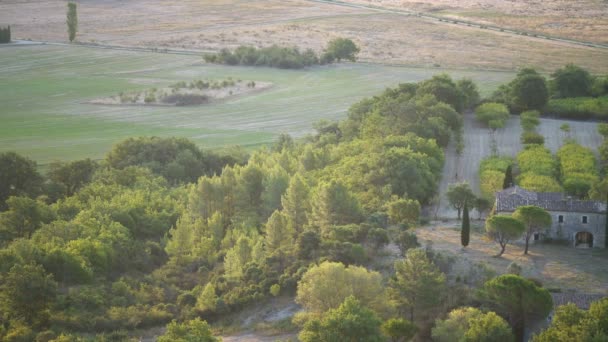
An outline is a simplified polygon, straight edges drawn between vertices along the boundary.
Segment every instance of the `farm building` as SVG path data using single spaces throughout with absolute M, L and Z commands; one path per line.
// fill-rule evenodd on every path
M 566 196 L 562 193 L 544 193 L 529 191 L 515 186 L 496 193 L 495 209 L 497 214 L 511 214 L 520 206 L 533 205 L 543 208 L 551 214 L 552 224 L 550 228 L 541 233 L 535 234 L 533 238 L 534 242 L 548 239 L 570 241 L 573 247 L 584 248 L 596 247 L 605 248 L 606 220 L 606 203 L 600 201 L 578 200 Z

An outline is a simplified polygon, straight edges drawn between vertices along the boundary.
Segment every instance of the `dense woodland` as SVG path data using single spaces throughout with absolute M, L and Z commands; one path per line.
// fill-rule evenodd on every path
M 475 107 L 481 101 L 474 82 L 466 79 L 455 81 L 445 74 L 416 84 L 403 84 L 353 105 L 342 122 L 317 122 L 316 133 L 297 142 L 283 133 L 273 145 L 246 155 L 239 150 L 222 153 L 201 150 L 189 140 L 177 138 L 132 138 L 116 144 L 101 161 L 83 160 L 53 163 L 44 176 L 39 173 L 35 162 L 12 152 L 0 154 L 0 339 L 8 341 L 118 341 L 128 339 L 133 330 L 168 325 L 160 341 L 214 341 L 209 323 L 218 323 L 227 315 L 275 296 L 291 296 L 305 309 L 292 320 L 301 341 L 363 340 L 368 341 L 438 340 L 444 341 L 520 341 L 526 325 L 535 318 L 544 318 L 552 308 L 551 295 L 538 281 L 519 277 L 516 265 L 506 275 L 498 276 L 480 266 L 456 277 L 450 272 L 452 260 L 428 246 L 422 249 L 410 229 L 420 222 L 422 207 L 436 199 L 447 144 L 453 140 L 462 151 L 462 113 Z M 547 341 L 584 329 L 589 341 L 608 336 L 608 300 L 596 303 L 587 313 L 570 308 L 561 309 L 552 327 L 534 340 Z M 565 174 L 563 184 L 582 175 L 576 165 L 589 162 L 577 146 L 566 145 L 558 155 L 560 162 L 552 156 L 528 169 L 522 156 L 519 169 L 548 177 Z M 373 259 L 390 240 L 400 248 L 403 257 L 387 268 L 376 265 Z M 486 162 L 482 170 L 503 173 L 512 162 L 497 158 L 497 164 Z M 508 106 L 524 110 L 532 109 L 509 97 Z M 541 147 L 524 151 L 540 156 L 547 152 Z M 467 195 L 463 207 L 468 221 Z M 596 182 L 598 173 L 586 177 Z

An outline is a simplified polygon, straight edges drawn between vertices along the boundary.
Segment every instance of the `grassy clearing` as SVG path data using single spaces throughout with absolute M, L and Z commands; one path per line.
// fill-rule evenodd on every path
M 189 137 L 204 147 L 213 148 L 237 145 L 252 147 L 271 142 L 278 133 L 286 132 L 298 137 L 310 132 L 312 123 L 321 119 L 341 119 L 349 106 L 364 97 L 377 94 L 385 88 L 401 82 L 415 82 L 441 72 L 449 72 L 454 78 L 470 77 L 479 83 L 486 93 L 514 76 L 510 73 L 494 72 L 474 72 L 394 67 L 359 64 L 345 64 L 294 71 L 265 68 L 232 67 L 203 64 L 201 57 L 107 50 L 79 47 L 43 46 L 3 48 L 0 58 L 0 78 L 11 81 L 0 84 L 0 120 L 0 151 L 14 150 L 35 159 L 43 164 L 56 159 L 101 158 L 113 143 L 130 136 L 147 135 Z M 103 106 L 87 104 L 90 100 L 118 93 L 165 87 L 176 82 L 197 79 L 229 78 L 273 83 L 273 87 L 267 91 L 199 107 Z

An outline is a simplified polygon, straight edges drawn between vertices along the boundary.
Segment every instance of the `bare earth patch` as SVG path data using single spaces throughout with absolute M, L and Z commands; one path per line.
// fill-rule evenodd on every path
M 460 242 L 460 224 L 457 220 L 444 223 L 435 223 L 417 229 L 416 233 L 420 242 L 432 241 L 433 249 L 446 252 L 470 263 L 485 263 L 493 268 L 498 274 L 505 273 L 508 265 L 514 261 L 523 268 L 522 276 L 537 278 L 542 281 L 545 287 L 563 290 L 574 290 L 578 292 L 608 295 L 608 251 L 595 249 L 577 249 L 570 246 L 547 244 L 537 244 L 530 247 L 529 256 L 523 255 L 523 246 L 515 244 L 508 245 L 505 254 L 499 258 L 494 257 L 499 250 L 499 246 L 495 242 L 487 240 L 484 235 L 472 232 L 470 245 L 466 248 L 462 248 Z M 483 222 L 479 221 L 472 224 L 483 225 Z
M 520 0 L 516 1 L 494 0 L 341 0 L 348 3 L 379 6 L 396 9 L 428 13 L 494 25 L 507 28 L 524 30 L 586 41 L 601 43 L 608 43 L 608 2 L 604 1 L 586 0 L 569 1 L 557 0 Z

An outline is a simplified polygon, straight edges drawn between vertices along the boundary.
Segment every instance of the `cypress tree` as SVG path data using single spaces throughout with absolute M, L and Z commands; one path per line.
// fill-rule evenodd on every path
M 513 166 L 509 165 L 506 170 L 505 175 L 503 182 L 503 189 L 506 189 L 510 187 L 514 184 L 513 182 L 512 167 Z
M 6 40 L 7 38 L 7 43 L 10 43 L 11 41 L 11 33 L 10 24 L 7 29 L 7 35 Z
M 466 201 L 464 206 L 463 213 L 463 217 L 461 231 L 461 243 L 463 247 L 467 247 L 469 243 L 470 237 L 470 224 L 469 213 L 468 204 Z
M 67 5 L 68 8 L 67 13 L 67 18 L 66 22 L 68 29 L 69 41 L 72 42 L 74 41 L 78 28 L 77 10 L 77 6 L 76 3 L 70 2 Z
M 607 207 L 606 217 L 605 230 L 605 243 L 604 247 L 607 248 L 608 248 L 608 194 L 607 197 L 607 203 L 606 201 Z

